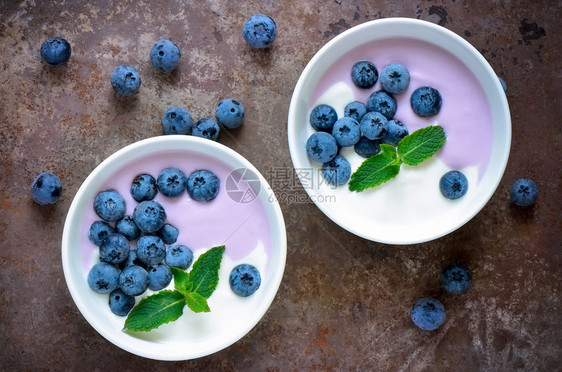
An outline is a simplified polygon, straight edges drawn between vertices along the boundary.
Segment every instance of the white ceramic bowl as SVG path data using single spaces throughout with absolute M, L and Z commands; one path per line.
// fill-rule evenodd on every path
M 90 324 L 105 338 L 119 347 L 137 355 L 157 360 L 185 360 L 205 356 L 227 347 L 243 337 L 263 316 L 274 299 L 282 278 L 286 259 L 286 233 L 282 213 L 271 189 L 264 178 L 251 163 L 234 151 L 216 142 L 191 136 L 161 136 L 144 140 L 130 145 L 113 154 L 94 169 L 79 189 L 70 207 L 65 224 L 62 241 L 62 260 L 65 278 L 70 292 L 79 310 Z M 193 313 L 186 307 L 182 316 L 177 320 L 149 332 L 129 333 L 121 331 L 125 318 L 112 314 L 107 303 L 109 295 L 99 295 L 89 288 L 86 278 L 90 268 L 98 259 L 97 250 L 87 238 L 87 227 L 92 219 L 96 219 L 92 205 L 94 196 L 100 191 L 112 185 L 116 172 L 131 164 L 141 168 L 157 157 L 168 158 L 170 153 L 177 154 L 168 164 L 162 164 L 162 169 L 169 166 L 179 166 L 184 172 L 200 168 L 202 159 L 225 169 L 245 169 L 251 171 L 243 177 L 257 194 L 229 210 L 221 210 L 219 202 L 208 205 L 212 209 L 208 215 L 199 214 L 197 218 L 208 219 L 211 230 L 190 231 L 186 241 L 177 241 L 190 247 L 189 234 L 205 234 L 204 238 L 218 246 L 226 240 L 226 251 L 221 264 L 218 287 L 209 299 L 210 313 Z M 260 288 L 251 296 L 244 298 L 234 295 L 228 284 L 228 277 L 233 265 L 244 262 L 255 264 L 260 270 L 262 281 Z M 247 255 L 238 253 L 227 257 L 230 244 L 242 232 L 258 245 Z M 231 216 L 234 220 L 246 211 L 253 211 L 230 231 L 218 222 L 223 216 Z M 236 184 L 225 181 L 223 174 L 219 195 L 216 200 L 227 197 L 225 189 L 231 190 L 236 189 Z M 134 207 L 131 196 L 126 191 L 120 190 L 127 203 L 127 215 Z M 192 247 L 196 258 L 210 247 L 200 250 Z M 254 209 L 243 209 L 252 203 L 258 203 Z M 191 204 L 179 207 L 189 213 Z M 261 222 L 252 217 L 254 212 L 262 218 Z M 183 198 L 182 203 L 189 199 L 186 193 L 177 200 Z M 162 201 L 165 208 L 175 208 Z M 227 196 L 237 198 L 238 194 L 234 193 Z M 263 254 L 269 246 L 269 256 Z M 173 289 L 173 280 L 169 288 Z
M 291 101 L 288 118 L 288 142 L 293 163 L 301 182 L 311 198 L 326 216 L 345 229 L 363 238 L 389 244 L 413 244 L 433 240 L 451 232 L 463 225 L 479 212 L 493 195 L 503 175 L 508 159 L 511 140 L 511 125 L 509 109 L 506 97 L 495 73 L 481 54 L 465 40 L 454 33 L 440 26 L 421 20 L 401 18 L 389 18 L 364 23 L 342 33 L 323 46 L 310 61 L 302 73 L 296 85 Z M 320 103 L 328 103 L 337 95 L 322 95 L 317 90 L 319 85 L 350 98 L 347 103 L 358 98 L 346 93 L 345 86 L 351 85 L 351 79 L 330 74 L 336 61 L 342 61 L 351 54 L 364 55 L 362 59 L 377 58 L 382 49 L 357 52 L 358 47 L 379 42 L 383 45 L 398 45 L 397 39 L 408 40 L 414 44 L 429 43 L 431 51 L 437 46 L 453 55 L 461 68 L 473 75 L 472 80 L 484 93 L 492 123 L 488 129 L 493 140 L 488 146 L 490 153 L 487 168 L 459 169 L 471 175 L 468 193 L 456 201 L 445 200 L 438 190 L 438 178 L 432 177 L 431 192 L 407 204 L 393 203 L 414 194 L 415 188 L 419 186 L 418 191 L 431 179 L 423 174 L 438 166 L 437 155 L 416 169 L 403 166 L 396 178 L 378 187 L 359 193 L 350 192 L 347 185 L 334 188 L 324 183 L 319 171 L 322 164 L 309 160 L 305 148 L 306 140 L 314 131 L 309 122 L 309 115 L 313 107 Z M 410 111 L 409 97 L 415 84 L 432 85 L 431 81 L 410 70 L 411 80 L 409 90 L 401 95 L 408 96 L 401 101 Z M 406 53 L 384 56 L 386 63 L 403 63 L 407 66 L 417 57 Z M 364 159 L 354 153 L 353 148 L 343 148 L 342 153 L 351 163 L 353 173 Z M 447 104 L 463 99 L 444 96 L 442 114 Z M 399 101 L 399 110 L 395 117 L 409 126 L 410 122 L 399 116 L 402 105 Z M 339 117 L 343 116 L 343 105 L 335 107 Z M 441 123 L 421 120 L 423 126 Z M 376 63 L 379 74 L 384 66 Z M 338 82 L 344 84 L 342 89 L 335 87 Z M 370 91 L 381 89 L 378 81 L 376 87 Z M 369 95 L 362 95 L 364 103 Z

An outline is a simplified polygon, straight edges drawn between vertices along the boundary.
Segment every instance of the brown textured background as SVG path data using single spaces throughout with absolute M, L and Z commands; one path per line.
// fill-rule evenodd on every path
M 318 1 L 100 1 L 6 1 L 0 1 L 0 370 L 156 369 L 160 370 L 291 371 L 365 371 L 376 370 L 551 371 L 562 369 L 560 164 L 562 72 L 560 46 L 562 3 L 558 1 Z M 160 362 L 137 357 L 110 344 L 85 321 L 70 298 L 62 272 L 60 242 L 66 213 L 79 186 L 98 163 L 123 146 L 161 133 L 160 117 L 169 106 L 186 106 L 196 119 L 213 115 L 216 104 L 223 98 L 236 97 L 247 107 L 244 127 L 221 134 L 219 141 L 244 155 L 272 182 L 272 169 L 292 169 L 286 138 L 286 118 L 293 88 L 306 63 L 323 44 L 345 30 L 368 20 L 396 16 L 420 18 L 439 24 L 459 34 L 474 45 L 507 83 L 513 126 L 511 157 L 501 184 L 488 205 L 470 222 L 450 235 L 433 242 L 409 246 L 389 246 L 363 240 L 339 228 L 321 213 L 300 187 L 290 192 L 302 202 L 281 202 L 288 234 L 288 254 L 284 280 L 268 313 L 248 335 L 230 347 L 211 356 L 184 362 Z M 250 50 L 241 37 L 241 26 L 250 15 L 261 12 L 273 16 L 279 27 L 278 39 L 269 50 Z M 408 314 L 415 299 L 430 295 L 442 300 L 447 310 L 447 322 L 436 332 L 423 332 L 413 325 Z M 58 174 L 64 184 L 64 197 L 53 207 L 41 207 L 32 202 L 28 189 L 36 174 L 48 170 Z M 147 55 L 154 41 L 167 37 L 179 45 L 183 55 L 180 67 L 169 75 L 154 71 Z M 443 267 L 458 259 L 471 267 L 474 281 L 467 293 L 455 296 L 445 293 L 438 279 Z M 117 97 L 109 82 L 110 72 L 120 63 L 138 67 L 142 78 L 140 93 L 129 99 Z M 73 45 L 72 57 L 66 66 L 53 68 L 40 61 L 40 43 L 52 36 L 63 36 Z M 528 209 L 514 207 L 509 200 L 508 187 L 521 176 L 535 179 L 540 191 L 538 204 Z

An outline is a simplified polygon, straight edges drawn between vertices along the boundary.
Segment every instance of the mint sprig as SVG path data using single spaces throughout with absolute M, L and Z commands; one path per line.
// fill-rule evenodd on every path
M 361 165 L 351 176 L 349 184 L 349 190 L 359 192 L 369 188 L 377 186 L 397 176 L 402 163 L 409 165 L 417 165 L 428 159 L 440 150 L 446 140 L 445 132 L 441 126 L 429 126 L 418 130 L 404 137 L 398 144 L 397 148 L 386 144 L 381 144 L 381 152 L 365 160 Z
M 149 331 L 169 322 L 177 320 L 183 313 L 185 305 L 194 312 L 211 312 L 207 300 L 215 290 L 218 283 L 218 273 L 225 248 L 224 245 L 212 248 L 200 256 L 189 273 L 176 268 L 170 268 L 174 277 L 174 290 L 164 290 L 143 299 L 131 310 L 125 322 L 123 330 L 138 331 Z

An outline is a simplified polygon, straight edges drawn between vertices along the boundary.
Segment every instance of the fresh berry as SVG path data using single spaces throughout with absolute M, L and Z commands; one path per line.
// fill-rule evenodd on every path
M 325 163 L 330 161 L 334 159 L 337 154 L 338 150 L 338 146 L 336 141 L 334 137 L 328 133 L 322 132 L 314 132 L 309 138 L 306 143 L 306 150 L 309 158 L 313 160 L 321 163 Z
M 352 80 L 357 87 L 365 89 L 372 88 L 377 81 L 378 77 L 378 72 L 375 66 L 372 62 L 366 61 L 359 61 L 352 66 L 351 74 Z
M 472 281 L 472 276 L 470 271 L 468 267 L 462 264 L 458 263 L 452 263 L 445 268 L 441 275 L 441 279 L 444 289 L 450 293 L 454 294 L 458 294 L 463 292 L 467 290 L 470 285 Z
M 230 274 L 229 280 L 230 286 L 234 293 L 242 297 L 246 297 L 252 295 L 259 287 L 261 283 L 261 277 L 259 272 L 255 266 L 248 264 L 241 264 L 235 267 L 234 267 Z
M 192 117 L 190 113 L 187 109 L 180 107 L 170 107 L 164 114 L 161 119 L 161 123 L 163 131 L 166 135 L 189 135 L 192 131 L 193 121 Z
M 184 172 L 176 168 L 165 168 L 159 175 L 157 179 L 157 185 L 158 189 L 164 196 L 169 197 L 177 197 L 181 195 L 186 189 L 187 185 L 187 178 Z
M 220 129 L 217 123 L 212 119 L 208 118 L 204 118 L 197 121 L 194 125 L 192 129 L 192 135 L 195 136 L 208 139 L 215 141 L 217 140 L 219 135 Z
M 239 101 L 232 99 L 223 99 L 218 105 L 215 112 L 216 119 L 219 124 L 227 128 L 232 129 L 236 128 L 242 125 L 244 120 L 245 110 L 243 105 Z
M 220 180 L 214 173 L 208 170 L 203 169 L 201 170 L 197 170 L 190 174 L 187 180 L 187 189 L 188 193 L 193 200 L 207 202 L 215 199 L 219 192 L 220 186 Z
M 352 118 L 359 122 L 360 122 L 367 112 L 367 110 L 366 105 L 361 102 L 357 101 L 354 101 L 348 104 L 347 104 L 344 110 L 344 116 Z
M 96 245 L 100 246 L 103 240 L 111 234 L 116 233 L 113 227 L 107 223 L 103 221 L 94 221 L 90 227 L 88 235 L 90 240 Z
M 412 95 L 410 100 L 411 106 L 414 112 L 418 115 L 424 117 L 430 117 L 436 115 L 440 111 L 442 104 L 442 99 L 440 94 L 438 90 L 428 86 L 424 86 L 419 88 L 414 91 Z
M 388 132 L 388 127 L 389 127 L 387 118 L 383 114 L 379 112 L 368 112 L 363 118 L 360 124 L 360 132 L 362 136 L 367 138 L 371 140 L 375 140 L 383 138 Z
M 400 64 L 396 63 L 386 66 L 382 71 L 380 77 L 380 82 L 382 89 L 390 93 L 397 94 L 403 93 L 407 88 L 409 84 L 410 80 L 410 76 L 408 71 L 406 67 Z
M 172 275 L 171 271 L 168 266 L 162 264 L 160 265 L 154 266 L 148 269 L 148 279 L 149 283 L 148 288 L 154 291 L 160 290 L 168 286 L 172 279 Z
M 134 221 L 141 231 L 147 233 L 154 233 L 161 229 L 165 222 L 166 218 L 166 213 L 164 209 L 161 204 L 155 201 L 143 201 L 136 206 L 133 213 L 133 217 Z
M 141 83 L 141 79 L 138 70 L 131 66 L 125 65 L 121 65 L 116 68 L 112 73 L 110 78 L 111 84 L 115 91 L 119 94 L 125 96 L 131 96 L 139 90 Z
M 129 254 L 130 250 L 130 246 L 129 242 L 126 237 L 118 233 L 114 233 L 109 235 L 104 239 L 99 247 L 100 259 L 105 262 L 112 264 L 118 264 L 125 261 Z
M 169 72 L 175 69 L 179 65 L 181 57 L 181 53 L 177 45 L 172 42 L 168 40 L 160 40 L 153 45 L 150 51 L 150 60 L 152 64 L 157 70 L 165 72 Z
M 370 112 L 379 112 L 389 120 L 393 118 L 397 110 L 397 105 L 396 101 L 390 94 L 382 90 L 372 93 L 367 102 L 367 110 Z
M 44 61 L 51 65 L 58 66 L 63 64 L 67 62 L 71 55 L 71 47 L 67 40 L 58 37 L 47 39 L 41 46 L 41 56 Z
M 152 176 L 148 174 L 138 174 L 134 179 L 131 185 L 131 195 L 135 201 L 139 202 L 147 200 L 152 200 L 156 196 L 158 189 L 157 191 L 156 179 Z
M 130 250 L 129 255 L 126 260 L 118 264 L 119 269 L 122 270 L 125 268 L 129 266 L 136 265 L 143 267 L 144 269 L 148 269 L 148 266 L 138 259 L 137 252 L 136 248 L 135 250 Z
M 110 264 L 103 262 L 99 262 L 92 267 L 88 274 L 87 280 L 89 287 L 98 293 L 107 294 L 111 292 L 118 287 L 119 273 L 116 267 Z
M 97 194 L 94 200 L 94 209 L 97 215 L 103 220 L 107 222 L 113 222 L 118 220 L 125 216 L 126 208 L 125 201 L 123 198 L 117 191 L 113 190 L 105 190 Z
M 536 183 L 529 179 L 519 179 L 510 187 L 510 197 L 513 203 L 519 206 L 523 206 L 524 207 L 532 205 L 535 203 L 538 197 L 538 189 Z
M 441 177 L 439 185 L 441 192 L 446 198 L 451 199 L 457 199 L 465 195 L 468 189 L 468 181 L 466 177 L 463 173 L 459 171 L 454 170 L 446 173 Z
M 128 267 L 127 267 L 120 273 L 119 278 L 119 286 L 122 291 L 126 294 L 132 296 L 136 296 L 140 295 L 145 292 L 148 287 L 148 274 L 146 270 L 139 266 L 133 265 Z
M 321 104 L 313 108 L 309 117 L 310 123 L 314 129 L 318 131 L 322 131 L 331 133 L 334 124 L 338 118 L 337 114 L 334 108 L 330 106 L 325 104 Z
M 171 245 L 167 250 L 166 254 L 165 261 L 168 266 L 174 267 L 185 270 L 190 266 L 193 261 L 194 256 L 192 251 L 187 247 L 183 245 Z
M 179 234 L 179 230 L 175 227 L 170 224 L 166 223 L 165 223 L 163 227 L 157 232 L 157 236 L 161 238 L 165 244 L 172 244 L 176 242 Z
M 388 131 L 382 138 L 382 143 L 388 144 L 396 147 L 402 138 L 403 138 L 409 134 L 409 132 L 407 128 L 401 121 L 397 120 L 388 120 Z
M 505 82 L 502 78 L 498 76 L 499 81 L 505 93 L 507 93 L 507 87 Z
M 334 186 L 339 186 L 347 183 L 350 178 L 351 174 L 351 166 L 348 160 L 338 154 L 333 160 L 327 163 L 324 163 L 321 169 L 322 174 L 327 183 Z
M 59 199 L 62 194 L 62 186 L 60 180 L 57 176 L 52 173 L 48 172 L 43 172 L 34 180 L 31 186 L 31 193 L 33 200 L 37 203 L 41 205 L 47 205 L 56 203 Z
M 333 137 L 335 138 L 338 145 L 344 147 L 352 146 L 358 142 L 361 136 L 359 124 L 356 120 L 349 117 L 344 117 L 339 119 L 334 125 L 332 132 Z
M 166 248 L 164 243 L 160 237 L 150 235 L 146 235 L 139 238 L 137 242 L 137 256 L 139 260 L 149 266 L 153 266 L 158 264 L 162 262 L 166 255 Z
M 415 302 L 411 312 L 411 317 L 415 325 L 424 330 L 434 330 L 440 327 L 444 322 L 446 318 L 446 313 L 443 304 L 437 300 L 430 298 L 422 298 Z
M 371 140 L 367 138 L 362 137 L 359 141 L 354 147 L 355 152 L 359 155 L 365 158 L 368 158 L 377 154 L 381 151 L 380 144 L 381 144 L 381 140 Z
M 117 222 L 115 227 L 117 232 L 118 233 L 126 237 L 130 241 L 137 239 L 140 235 L 140 230 L 136 224 L 131 216 L 125 216 Z
M 277 34 L 277 27 L 275 21 L 271 18 L 263 14 L 255 14 L 249 18 L 243 26 L 242 33 L 245 40 L 252 48 L 264 48 L 270 46 L 275 41 Z
M 116 315 L 121 316 L 125 316 L 131 311 L 135 304 L 135 297 L 125 294 L 120 288 L 118 288 L 111 292 L 109 296 L 109 306 L 111 311 Z

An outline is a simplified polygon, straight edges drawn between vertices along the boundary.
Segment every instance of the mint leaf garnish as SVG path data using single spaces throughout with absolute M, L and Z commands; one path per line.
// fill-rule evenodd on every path
M 196 292 L 190 292 L 185 296 L 185 300 L 187 305 L 192 311 L 196 313 L 203 312 L 209 312 L 211 311 L 207 303 L 207 301 L 205 297 Z
M 170 322 L 178 319 L 182 314 L 186 301 L 184 295 L 176 291 L 164 290 L 147 297 L 141 300 L 138 305 L 133 308 L 125 321 L 124 330 L 139 331 L 148 331 Z
M 397 157 L 396 153 L 396 149 L 394 146 L 387 144 L 381 144 L 380 146 L 381 150 L 381 154 L 386 155 L 384 156 L 395 158 Z
M 399 161 L 393 146 L 394 155 L 387 149 L 383 150 L 383 146 L 390 146 L 388 145 L 381 145 L 382 152 L 367 159 L 361 165 L 352 175 L 349 184 L 349 190 L 359 192 L 371 187 L 379 185 L 393 178 L 398 174 L 400 167 Z
M 439 126 L 431 126 L 422 128 L 403 138 L 398 144 L 397 151 L 399 156 L 403 163 L 410 165 L 417 165 L 431 157 L 441 149 L 446 139 L 443 128 Z
M 192 284 L 189 280 L 188 274 L 184 271 L 180 269 L 173 267 L 169 267 L 173 275 L 174 279 L 174 286 L 175 290 L 185 295 L 185 294 L 189 293 L 192 289 Z
M 223 244 L 223 246 L 214 247 L 200 256 L 194 264 L 192 270 L 188 273 L 189 279 L 193 286 L 191 290 L 208 299 L 215 289 L 218 283 L 218 273 L 225 248 Z

